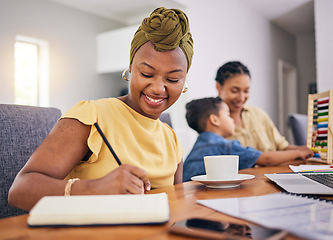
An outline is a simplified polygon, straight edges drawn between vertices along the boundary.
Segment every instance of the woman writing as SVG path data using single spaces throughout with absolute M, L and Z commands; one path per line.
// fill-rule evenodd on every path
M 130 80 L 130 94 L 121 97 L 78 102 L 75 106 L 62 116 L 48 136 L 33 154 L 23 168 L 18 174 L 9 192 L 9 203 L 14 206 L 29 211 L 41 197 L 48 195 L 125 194 L 125 193 L 140 194 L 149 189 L 163 187 L 182 182 L 182 160 L 183 150 L 173 130 L 158 119 L 161 113 L 173 105 L 180 96 L 182 92 L 186 91 L 185 79 L 191 64 L 193 52 L 193 42 L 189 27 L 188 18 L 182 11 L 175 9 L 158 8 L 151 13 L 150 17 L 145 18 L 135 34 L 131 43 L 129 71 L 131 75 Z M 95 123 L 100 127 L 122 164 L 119 166 L 96 128 Z
M 249 98 L 251 77 L 250 72 L 247 67 L 240 62 L 234 61 L 236 62 L 228 62 L 218 69 L 216 77 L 216 87 L 220 96 L 228 106 L 230 110 L 230 115 L 234 120 L 236 127 L 235 133 L 227 139 L 238 140 L 244 146 L 249 146 L 263 152 L 272 151 L 297 149 L 301 151 L 309 151 L 310 157 L 314 154 L 304 146 L 300 146 L 290 145 L 286 139 L 281 135 L 268 115 L 261 109 L 259 107 L 244 105 Z

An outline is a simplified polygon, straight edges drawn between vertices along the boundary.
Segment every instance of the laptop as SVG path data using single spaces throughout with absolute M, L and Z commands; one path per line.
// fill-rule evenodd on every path
M 301 194 L 325 195 L 333 195 L 333 173 L 300 173 L 294 172 L 296 173 L 286 173 L 264 174 L 264 175 L 288 192 L 292 193 Z

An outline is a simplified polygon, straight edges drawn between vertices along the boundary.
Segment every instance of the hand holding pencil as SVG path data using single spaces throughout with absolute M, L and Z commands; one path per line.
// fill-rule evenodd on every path
M 122 193 L 144 193 L 151 190 L 151 186 L 150 181 L 146 178 L 146 174 L 144 170 L 140 169 L 140 168 L 125 164 L 123 165 L 122 163 L 113 149 L 99 126 L 97 122 L 94 125 L 112 154 L 120 167 L 111 172 L 110 175 L 120 175 L 113 181 L 117 181 L 118 183 L 117 189 Z
M 142 169 L 138 167 L 126 164 L 122 164 L 122 165 L 113 170 L 104 176 L 104 177 L 93 180 L 92 184 L 88 189 L 95 191 L 91 194 L 101 195 L 118 194 L 143 194 L 151 189 L 149 180 L 147 179 L 146 172 Z

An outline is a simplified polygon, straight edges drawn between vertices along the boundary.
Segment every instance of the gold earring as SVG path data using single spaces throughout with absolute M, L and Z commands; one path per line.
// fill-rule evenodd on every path
M 130 79 L 127 79 L 126 76 L 126 71 L 130 69 L 125 69 L 122 74 L 122 78 L 127 81 L 130 81 Z
M 183 93 L 187 92 L 188 90 L 188 84 L 185 82 L 182 92 Z

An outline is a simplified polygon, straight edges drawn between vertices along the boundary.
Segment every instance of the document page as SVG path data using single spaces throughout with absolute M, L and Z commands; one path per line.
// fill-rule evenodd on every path
M 333 171 L 333 166 L 331 165 L 298 165 L 300 166 L 289 165 L 290 169 L 294 171 L 292 172 L 298 172 L 314 170 L 314 171 L 317 170 L 321 170 L 325 169 Z
M 212 200 L 197 200 L 197 203 L 229 215 L 247 220 L 268 227 L 282 229 L 304 238 L 309 239 L 332 239 L 333 233 L 333 204 L 329 202 L 281 193 L 276 193 L 260 196 L 240 198 L 210 199 Z

